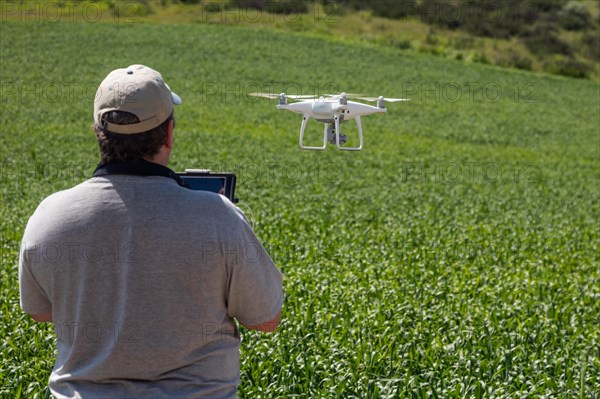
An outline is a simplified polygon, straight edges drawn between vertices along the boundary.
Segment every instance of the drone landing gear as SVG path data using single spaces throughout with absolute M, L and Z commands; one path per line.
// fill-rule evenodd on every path
M 324 136 L 323 145 L 319 147 L 315 146 L 306 146 L 305 147 L 303 137 L 304 139 L 304 134 L 306 126 L 310 117 L 309 115 L 304 115 L 303 118 L 300 133 L 299 144 L 302 149 L 307 150 L 325 150 L 327 142 L 327 125 L 325 128 Z
M 357 151 L 361 150 L 363 146 L 363 142 L 362 125 L 360 116 L 357 116 L 355 119 L 358 129 L 359 143 L 359 147 L 341 147 L 348 141 L 348 137 L 341 133 L 340 124 L 340 119 L 337 115 L 334 121 L 335 122 L 331 127 L 335 129 L 332 133 L 332 138 L 339 150 L 353 151 Z
M 309 115 L 304 115 L 301 127 L 299 144 L 302 149 L 307 150 L 325 150 L 327 143 L 334 144 L 341 150 L 352 151 L 358 151 L 362 149 L 363 145 L 362 125 L 360 115 L 355 118 L 358 127 L 359 145 L 358 147 L 342 147 L 348 141 L 348 137 L 341 133 L 340 125 L 341 121 L 339 116 L 335 116 L 334 123 L 325 124 L 323 136 L 323 145 L 318 147 L 316 146 L 304 146 L 304 134 L 306 126 L 310 117 Z

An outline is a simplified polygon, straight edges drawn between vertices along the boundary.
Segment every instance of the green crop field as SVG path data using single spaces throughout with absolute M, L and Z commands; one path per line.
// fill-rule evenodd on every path
M 158 70 L 185 102 L 177 108 L 176 146 L 171 165 L 175 169 L 203 167 L 237 173 L 239 203 L 284 275 L 285 300 L 282 325 L 272 336 L 243 330 L 241 398 L 600 398 L 600 119 L 600 84 L 593 82 L 464 63 L 367 44 L 352 44 L 269 30 L 205 24 L 154 24 L 123 20 L 115 23 L 27 20 L 0 24 L 0 180 L 1 281 L 0 286 L 0 398 L 45 398 L 55 351 L 52 325 L 37 324 L 19 310 L 17 271 L 18 250 L 25 224 L 39 202 L 48 195 L 89 178 L 99 157 L 91 128 L 94 93 L 99 83 L 111 69 L 141 62 Z M 255 91 L 298 93 L 344 92 L 409 97 L 411 102 L 390 104 L 386 115 L 364 117 L 365 147 L 362 152 L 305 152 L 298 148 L 299 115 L 275 110 L 275 102 L 248 96 Z M 311 140 L 318 141 L 322 126 L 309 124 Z M 351 137 L 356 128 L 345 124 Z

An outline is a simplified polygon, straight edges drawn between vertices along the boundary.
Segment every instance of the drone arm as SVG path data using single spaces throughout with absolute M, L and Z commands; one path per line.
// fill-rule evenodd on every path
M 325 150 L 327 142 L 327 127 L 325 127 L 324 131 L 324 135 L 323 144 L 321 147 L 313 146 L 305 146 L 303 143 L 304 133 L 310 116 L 304 113 L 300 132 L 299 144 L 301 148 L 305 150 Z

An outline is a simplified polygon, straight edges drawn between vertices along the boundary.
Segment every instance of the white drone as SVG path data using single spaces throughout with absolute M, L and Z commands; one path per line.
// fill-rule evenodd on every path
M 337 146 L 339 150 L 360 151 L 363 146 L 363 140 L 361 116 L 370 114 L 386 112 L 385 102 L 392 102 L 407 101 L 409 99 L 376 97 L 364 97 L 360 95 L 343 93 L 336 95 L 329 94 L 319 97 L 308 95 L 293 95 L 265 93 L 249 93 L 253 96 L 279 100 L 278 108 L 302 114 L 303 118 L 300 131 L 299 146 L 305 150 L 324 150 L 328 142 Z M 325 123 L 322 146 L 304 146 L 304 134 L 309 118 Z M 343 147 L 349 138 L 341 132 L 340 124 L 352 119 L 356 121 L 358 127 L 359 147 Z M 348 100 L 349 97 L 371 102 L 377 102 L 377 106 L 373 106 Z M 297 100 L 305 100 L 288 104 L 288 99 Z

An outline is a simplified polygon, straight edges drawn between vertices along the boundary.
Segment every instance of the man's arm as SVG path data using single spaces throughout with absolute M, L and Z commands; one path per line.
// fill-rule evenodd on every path
M 52 322 L 52 313 L 43 313 L 41 314 L 32 314 L 30 315 L 35 321 L 40 322 Z
M 251 326 L 244 326 L 247 328 L 253 330 L 264 332 L 274 332 L 279 324 L 281 319 L 281 312 L 279 312 L 275 317 L 275 318 L 268 322 L 257 325 Z
M 237 248 L 237 251 L 226 251 L 223 258 L 227 271 L 227 315 L 235 319 L 244 327 L 253 330 L 264 332 L 271 332 L 275 331 L 280 322 L 280 316 L 283 300 L 282 275 L 254 233 L 241 211 L 228 201 L 224 201 L 230 212 L 229 216 L 233 216 L 230 221 L 231 229 L 222 239 L 225 248 Z M 266 317 L 270 316 L 272 319 L 263 323 Z M 249 247 L 253 251 L 246 251 Z

